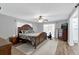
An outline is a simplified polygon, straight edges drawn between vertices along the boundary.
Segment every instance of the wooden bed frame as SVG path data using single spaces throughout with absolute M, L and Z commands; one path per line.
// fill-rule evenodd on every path
M 32 38 L 35 40 L 33 47 L 34 45 L 35 48 L 35 50 L 37 46 L 45 40 L 47 39 L 47 34 L 45 32 L 41 32 L 38 36 Z M 19 34 L 21 31 L 22 30 L 26 30 L 33 29 L 30 25 L 26 24 L 21 27 L 18 27 L 18 39 L 19 37 L 20 39 Z

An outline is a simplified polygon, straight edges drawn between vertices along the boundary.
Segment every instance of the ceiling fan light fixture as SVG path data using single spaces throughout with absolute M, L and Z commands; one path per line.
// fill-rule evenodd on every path
M 41 19 L 39 20 L 37 21 L 41 23 L 43 22 L 43 19 Z
M 39 17 L 35 18 L 37 21 L 38 22 L 42 23 L 43 22 L 47 22 L 48 21 L 45 17 L 41 16 L 37 16 Z

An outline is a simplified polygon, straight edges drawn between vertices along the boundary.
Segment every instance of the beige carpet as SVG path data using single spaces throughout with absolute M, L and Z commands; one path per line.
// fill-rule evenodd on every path
M 21 45 L 16 47 L 16 49 L 17 49 L 23 53 L 27 55 L 54 55 L 55 54 L 58 42 L 57 40 L 46 40 L 38 46 L 37 49 L 34 49 L 34 47 L 32 45 L 25 43 Z
M 12 47 L 11 51 L 11 55 L 25 55 L 25 54 L 17 49 L 15 48 L 17 47 Z

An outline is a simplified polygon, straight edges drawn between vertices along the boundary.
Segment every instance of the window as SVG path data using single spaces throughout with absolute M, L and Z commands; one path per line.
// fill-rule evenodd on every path
M 44 32 L 46 32 L 48 36 L 51 31 L 52 37 L 55 37 L 55 24 L 44 24 L 43 26 L 44 30 L 43 28 Z

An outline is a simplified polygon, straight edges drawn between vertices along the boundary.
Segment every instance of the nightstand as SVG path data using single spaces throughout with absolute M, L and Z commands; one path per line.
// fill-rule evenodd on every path
M 0 55 L 11 55 L 11 50 L 12 46 L 11 42 L 9 42 L 2 38 L 0 38 Z
M 10 36 L 9 41 L 13 43 L 11 44 L 17 44 L 18 43 L 18 39 L 16 35 L 15 37 L 11 37 Z

